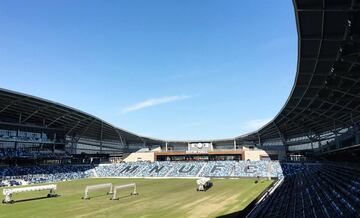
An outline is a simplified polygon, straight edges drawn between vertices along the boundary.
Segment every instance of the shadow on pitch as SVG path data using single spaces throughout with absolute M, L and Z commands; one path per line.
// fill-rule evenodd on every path
M 16 202 L 16 204 L 21 203 L 32 201 L 38 201 L 46 199 L 56 198 L 61 196 L 62 195 L 58 195 L 55 197 L 46 197 L 48 196 L 42 197 L 29 198 L 23 199 L 13 200 L 11 204 L 15 204 Z
M 275 182 L 274 180 L 270 186 L 268 186 L 265 190 L 264 189 L 260 195 L 259 195 L 249 204 L 242 210 L 231 213 L 224 215 L 219 216 L 216 218 L 244 218 L 252 211 L 256 204 L 264 195 L 270 188 L 271 187 L 275 184 Z M 258 181 L 255 181 L 255 183 L 258 183 Z
M 112 196 L 112 194 L 106 194 L 108 195 L 100 194 L 98 195 L 94 195 L 90 196 L 90 199 L 89 200 L 93 199 L 102 198 L 108 197 L 110 199 Z M 114 200 L 120 200 L 129 198 L 133 195 L 122 195 L 124 196 L 120 196 L 116 199 Z
M 120 196 L 116 199 L 114 199 L 115 201 L 118 200 L 126 199 L 131 197 L 134 196 L 134 195 L 130 195 L 132 194 L 128 195 Z M 137 195 L 135 195 L 135 196 L 136 196 Z

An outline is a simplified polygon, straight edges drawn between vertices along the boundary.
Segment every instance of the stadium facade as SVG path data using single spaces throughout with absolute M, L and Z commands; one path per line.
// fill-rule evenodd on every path
M 191 158 L 206 160 L 282 159 L 291 154 L 305 154 L 309 157 L 336 159 L 356 160 L 359 155 L 360 133 L 360 46 L 359 39 L 360 27 L 359 4 L 357 0 L 327 1 L 294 0 L 294 6 L 298 36 L 298 61 L 295 81 L 291 92 L 284 106 L 273 120 L 255 132 L 229 139 L 198 141 L 169 141 L 141 136 L 119 128 L 97 117 L 59 103 L 0 88 L 0 154 L 2 162 L 30 160 L 39 161 L 99 161 L 113 157 L 122 157 L 140 149 L 155 149 L 155 160 L 173 160 Z

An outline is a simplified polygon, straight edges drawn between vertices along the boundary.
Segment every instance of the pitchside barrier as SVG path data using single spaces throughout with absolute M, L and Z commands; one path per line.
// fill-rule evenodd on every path
M 57 190 L 57 186 L 56 184 L 52 184 L 50 185 L 37 186 L 29 187 L 16 188 L 8 189 L 4 189 L 3 192 L 4 196 L 5 194 L 5 199 L 1 202 L 4 203 L 14 203 L 14 201 L 12 199 L 12 195 L 16 193 L 19 193 L 33 191 L 41 191 L 48 190 L 50 191 L 47 197 L 54 197 L 59 196 L 54 192 Z
M 86 186 L 85 191 L 85 193 L 83 197 L 81 198 L 86 200 L 90 199 L 89 192 L 91 190 L 102 189 L 106 188 L 110 188 L 109 192 L 107 192 L 107 196 L 108 194 L 112 194 L 112 190 L 113 186 L 112 183 L 103 183 L 105 184 L 101 184 Z
M 109 199 L 112 200 L 119 200 L 119 198 L 117 196 L 117 190 L 131 188 L 133 188 L 133 191 L 129 194 L 132 195 L 138 195 L 136 188 L 136 184 L 135 183 L 131 183 L 131 184 L 122 185 L 118 186 L 114 186 L 113 191 L 113 196 Z

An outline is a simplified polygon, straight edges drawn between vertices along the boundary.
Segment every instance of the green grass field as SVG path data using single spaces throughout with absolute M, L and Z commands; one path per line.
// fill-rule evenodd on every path
M 57 193 L 62 196 L 55 198 L 34 199 L 29 201 L 18 201 L 24 199 L 42 197 L 46 196 L 47 192 L 32 192 L 15 194 L 13 199 L 20 202 L 8 205 L 4 204 L 0 205 L 0 217 L 28 218 L 33 217 L 61 218 L 80 217 L 169 217 L 173 218 L 178 217 L 215 217 L 221 215 L 229 214 L 243 209 L 267 187 L 273 182 L 271 181 L 263 181 L 257 184 L 254 183 L 255 179 L 213 179 L 214 186 L 206 192 L 196 192 L 196 182 L 192 179 L 86 179 L 74 181 L 58 183 L 58 189 Z M 116 185 L 125 184 L 133 182 L 137 183 L 139 196 L 130 196 L 131 189 L 120 191 L 120 200 L 114 201 L 109 200 L 109 196 L 104 193 L 108 190 L 102 190 L 94 192 L 90 192 L 91 200 L 82 200 L 85 186 L 91 184 L 105 183 L 110 182 Z

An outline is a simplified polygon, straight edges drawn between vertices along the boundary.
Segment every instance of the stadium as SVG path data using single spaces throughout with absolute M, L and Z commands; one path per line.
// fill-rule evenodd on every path
M 290 94 L 282 108 L 272 120 L 258 130 L 232 138 L 208 140 L 165 140 L 142 136 L 118 127 L 96 116 L 54 101 L 6 89 L 0 88 L 0 182 L 3 203 L 0 207 L 0 217 L 242 217 L 360 217 L 360 40 L 360 0 L 293 0 L 298 38 L 298 47 L 296 77 Z

